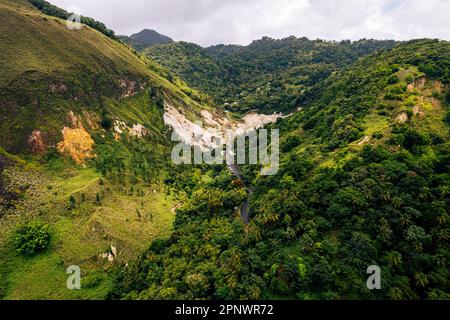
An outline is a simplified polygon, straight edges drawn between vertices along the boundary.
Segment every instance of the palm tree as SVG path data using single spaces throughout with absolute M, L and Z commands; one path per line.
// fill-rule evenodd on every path
M 423 187 L 420 192 L 419 195 L 419 196 L 421 199 L 425 199 L 425 200 L 429 199 L 432 194 L 431 191 L 432 190 L 428 187 Z
M 388 293 L 388 297 L 392 300 L 402 300 L 403 298 L 403 296 L 401 291 L 398 287 L 394 287 L 390 289 Z
M 400 224 L 403 226 L 411 224 L 411 220 L 409 216 L 405 214 L 402 214 L 400 217 Z
M 381 191 L 382 193 L 383 200 L 387 203 L 390 202 L 391 196 L 389 192 L 389 191 L 384 190 Z
M 438 190 L 442 198 L 445 199 L 446 196 L 450 194 L 450 187 L 446 185 L 438 187 Z
M 391 200 L 391 204 L 392 204 L 394 208 L 398 209 L 401 205 L 402 204 L 402 200 L 401 198 L 397 196 L 393 196 Z
M 389 263 L 391 267 L 395 267 L 399 266 L 402 262 L 402 257 L 400 253 L 396 251 L 393 251 L 389 253 L 388 254 L 387 258 L 388 256 Z
M 415 275 L 416 285 L 421 287 L 424 288 L 429 284 L 429 282 L 426 275 L 422 273 L 416 273 Z

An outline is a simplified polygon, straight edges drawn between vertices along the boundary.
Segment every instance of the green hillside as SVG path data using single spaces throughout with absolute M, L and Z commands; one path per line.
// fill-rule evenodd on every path
M 147 65 L 124 45 L 105 36 L 97 31 L 85 26 L 80 30 L 69 30 L 64 20 L 44 15 L 29 5 L 2 0 L 0 4 L 0 40 L 2 44 L 0 55 L 2 66 L 0 73 L 0 101 L 3 107 L 0 116 L 2 120 L 0 127 L 1 136 L 0 143 L 5 149 L 16 152 L 27 152 L 26 140 L 35 129 L 49 135 L 49 142 L 55 134 L 58 138 L 63 124 L 67 122 L 67 115 L 71 111 L 78 115 L 84 111 L 91 111 L 97 115 L 110 112 L 111 101 L 121 102 L 123 98 L 146 92 L 149 87 L 153 87 L 165 94 L 169 95 L 174 101 L 184 101 L 195 110 L 198 104 L 187 96 L 176 86 L 163 78 L 150 68 L 158 68 L 153 64 Z M 15 114 L 14 118 L 9 116 Z
M 114 289 L 115 296 L 136 299 L 285 299 L 449 299 L 450 242 L 449 198 L 450 173 L 449 160 L 449 97 L 450 43 L 445 41 L 421 40 L 403 44 L 391 50 L 377 53 L 362 59 L 313 86 L 301 101 L 304 110 L 272 126 L 281 129 L 282 151 L 281 167 L 277 176 L 258 176 L 258 166 L 245 166 L 244 173 L 256 190 L 251 199 L 252 219 L 247 226 L 230 211 L 228 196 L 231 185 L 222 175 L 205 186 L 198 187 L 189 201 L 178 211 L 174 234 L 168 241 L 154 243 L 148 253 L 122 272 Z M 366 290 L 367 268 L 370 264 L 380 266 L 382 273 L 382 290 Z
M 354 299 L 426 300 L 450 300 L 450 134 L 450 42 L 426 39 L 405 42 L 368 40 L 335 42 L 292 37 L 281 40 L 264 38 L 246 46 L 217 46 L 206 48 L 183 42 L 148 47 L 142 55 L 132 50 L 102 23 L 85 17 L 81 29 L 68 30 L 64 11 L 41 0 L 0 0 L 0 299 L 80 299 L 301 299 L 349 300 Z M 171 129 L 163 123 L 166 103 L 185 115 L 184 123 L 197 119 L 203 109 L 212 112 L 210 122 L 225 122 L 223 110 L 233 111 L 228 120 L 250 111 L 291 113 L 267 129 L 280 129 L 280 169 L 275 176 L 260 176 L 261 165 L 241 165 L 242 178 L 224 165 L 174 165 L 171 160 Z M 381 267 L 382 290 L 367 290 L 368 265 Z M 81 290 L 70 290 L 66 283 L 68 266 L 81 267 Z M 242 207 L 249 206 L 250 223 L 243 221 Z
M 179 76 L 191 86 L 209 94 L 217 104 L 222 105 L 227 109 L 243 113 L 255 109 L 261 112 L 272 113 L 277 111 L 290 112 L 299 106 L 298 98 L 317 82 L 326 78 L 333 72 L 355 61 L 360 57 L 379 49 L 390 48 L 398 44 L 394 41 L 383 41 L 369 40 L 333 42 L 292 37 L 280 40 L 265 37 L 246 46 L 228 46 L 222 45 L 204 48 L 191 43 L 181 42 L 155 46 L 146 49 L 144 53 Z
M 178 201 L 164 181 L 172 170 L 169 163 L 171 142 L 163 121 L 164 101 L 170 103 L 192 117 L 201 109 L 210 108 L 195 101 L 197 93 L 180 82 L 173 84 L 158 73 L 161 68 L 151 61 L 142 59 L 131 52 L 127 46 L 85 25 L 79 30 L 68 30 L 65 20 L 43 14 L 25 1 L 0 0 L 0 7 L 0 283 L 0 297 L 7 299 L 105 299 L 111 289 L 113 269 L 138 256 L 154 239 L 169 236 L 174 218 L 174 208 Z M 66 267 L 77 264 L 83 271 L 83 289 L 72 291 L 66 288 Z M 42 246 L 37 246 L 34 237 L 42 236 Z M 113 255 L 114 262 L 109 262 L 105 255 Z M 17 240 L 25 241 L 22 247 L 18 247 Z M 19 237 L 21 230 L 29 232 Z

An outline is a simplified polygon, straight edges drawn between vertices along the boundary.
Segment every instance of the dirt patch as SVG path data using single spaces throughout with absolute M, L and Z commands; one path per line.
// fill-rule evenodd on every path
M 28 144 L 30 151 L 33 155 L 39 155 L 41 156 L 45 154 L 46 150 L 45 144 L 42 135 L 41 131 L 37 130 L 34 130 L 28 139 Z
M 365 136 L 362 140 L 358 142 L 359 147 L 360 146 L 365 144 L 369 142 L 370 142 L 370 138 L 369 136 Z
M 68 117 L 69 123 L 70 123 L 72 128 L 77 129 L 84 129 L 84 127 L 80 116 L 75 115 L 73 111 L 71 111 L 68 113 Z
M 443 91 L 444 87 L 441 81 L 437 80 L 435 80 L 433 84 L 434 89 L 437 93 L 441 94 Z
M 7 166 L 11 166 L 12 162 L 4 155 L 0 154 L 0 218 L 3 216 L 7 209 L 10 209 L 14 207 L 14 202 L 19 198 L 15 191 L 11 190 L 11 188 L 8 188 L 8 183 L 7 179 L 3 175 L 3 171 Z
M 67 156 L 69 156 L 78 164 L 83 164 L 89 159 L 93 157 L 93 151 L 94 142 L 88 132 L 84 128 L 80 128 L 72 129 L 65 127 L 62 131 L 63 137 L 63 141 L 58 144 L 58 148 L 59 152 Z
M 425 87 L 427 79 L 426 76 L 422 76 L 417 78 L 416 78 L 414 82 L 414 87 L 418 89 L 421 89 Z
M 413 114 L 420 117 L 420 118 L 424 118 L 425 117 L 425 113 L 422 111 L 421 110 L 419 106 L 414 106 L 413 109 Z
M 51 86 L 50 84 L 50 89 L 51 93 L 56 94 L 61 94 L 67 92 L 68 89 L 66 85 L 64 84 L 52 84 Z
M 100 118 L 94 113 L 83 110 L 85 111 L 82 112 L 85 120 L 90 129 L 95 130 L 99 129 Z
M 407 112 L 403 112 L 402 114 L 398 116 L 395 120 L 396 121 L 399 123 L 405 123 L 409 119 L 407 114 L 405 113 Z
M 399 115 L 396 119 L 396 122 L 401 123 L 401 124 L 407 122 L 409 118 L 408 117 L 407 113 L 405 112 L 403 112 L 403 113 Z
M 128 79 L 120 79 L 119 82 L 119 87 L 120 87 L 122 91 L 121 98 L 125 98 L 134 96 L 135 95 L 141 90 L 142 86 L 139 86 L 136 81 L 135 81 Z
M 431 97 L 431 103 L 434 109 L 440 109 L 442 107 L 441 102 L 439 99 L 433 97 L 432 99 Z

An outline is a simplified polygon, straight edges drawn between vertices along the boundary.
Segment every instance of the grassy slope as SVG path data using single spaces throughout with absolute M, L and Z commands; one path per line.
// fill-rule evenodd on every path
M 141 86 L 145 87 L 149 84 L 161 88 L 176 104 L 181 101 L 195 111 L 201 108 L 199 104 L 185 94 L 177 87 L 152 70 L 126 46 L 105 36 L 97 31 L 85 26 L 80 30 L 69 30 L 64 20 L 44 15 L 24 2 L 14 2 L 4 0 L 0 2 L 0 60 L 2 64 L 0 70 L 0 102 L 2 106 L 0 113 L 0 130 L 1 134 L 0 145 L 9 150 L 16 152 L 26 152 L 26 140 L 33 130 L 48 132 L 58 137 L 63 124 L 67 123 L 67 113 L 71 110 L 77 113 L 87 109 L 99 114 L 105 107 L 104 98 L 119 100 L 125 89 L 119 85 L 122 80 L 136 82 L 136 91 Z M 67 89 L 60 92 L 50 90 L 53 85 L 65 85 Z M 9 116 L 15 114 L 14 118 Z
M 86 299 L 104 299 L 110 288 L 109 271 L 118 263 L 125 263 L 140 253 L 156 238 L 169 236 L 174 216 L 171 209 L 174 205 L 174 199 L 156 185 L 150 188 L 138 183 L 133 188 L 142 188 L 146 193 L 144 197 L 136 192 L 131 195 L 120 186 L 104 181 L 94 169 L 88 168 L 81 170 L 62 160 L 54 160 L 61 163 L 43 166 L 36 164 L 27 164 L 8 167 L 3 174 L 9 181 L 8 186 L 14 190 L 21 190 L 16 207 L 0 220 L 0 286 L 6 299 L 65 299 L 69 298 Z M 44 253 L 29 257 L 20 256 L 14 250 L 12 243 L 13 233 L 18 224 L 36 220 L 50 224 L 51 245 Z M 65 284 L 66 278 L 65 269 L 72 264 L 79 265 L 83 273 L 82 291 L 67 291 Z M 117 247 L 119 253 L 114 264 L 98 257 L 100 253 L 108 252 L 111 245 Z M 77 200 L 76 209 L 68 210 L 70 195 Z M 101 203 L 96 203 L 96 194 L 101 195 Z
M 164 142 L 164 126 L 161 112 L 145 91 L 132 97 L 122 99 L 123 88 L 118 84 L 123 79 L 158 87 L 175 106 L 186 108 L 191 114 L 203 107 L 182 92 L 180 88 L 153 71 L 124 45 L 110 39 L 88 27 L 71 31 L 66 28 L 65 21 L 43 15 L 23 1 L 0 0 L 0 7 L 0 138 L 1 159 L 8 158 L 9 165 L 0 175 L 5 187 L 18 198 L 10 208 L 0 206 L 0 296 L 9 299 L 104 299 L 110 288 L 110 270 L 118 263 L 124 263 L 144 250 L 154 238 L 168 236 L 172 227 L 174 198 L 166 195 L 165 187 L 156 182 L 149 184 L 140 180 L 132 185 L 128 180 L 121 184 L 102 178 L 90 162 L 85 169 L 59 157 L 51 157 L 46 160 L 8 154 L 4 149 L 17 153 L 26 153 L 28 149 L 26 142 L 32 130 L 40 130 L 45 134 L 54 135 L 53 143 L 59 141 L 61 128 L 69 125 L 67 117 L 70 110 L 80 117 L 97 142 L 94 152 L 100 152 L 100 148 L 114 143 L 121 146 L 122 153 L 111 156 L 131 159 L 135 151 L 129 149 L 125 140 L 114 142 L 112 133 L 89 128 L 83 111 L 87 111 L 99 118 L 102 110 L 106 110 L 111 118 L 124 121 L 129 126 L 140 122 L 150 131 L 150 135 L 142 144 L 153 150 L 153 156 L 162 157 L 169 148 Z M 42 221 L 51 225 L 51 245 L 45 252 L 28 258 L 17 255 L 11 243 L 14 231 L 19 224 L 33 220 Z M 72 264 L 80 265 L 83 273 L 82 291 L 71 291 L 66 288 L 66 267 Z M 99 254 L 109 251 L 111 245 L 117 246 L 119 254 L 114 263 L 98 258 Z M 52 93 L 50 85 L 67 85 L 67 91 Z M 77 204 L 75 210 L 68 210 L 70 196 L 76 198 Z M 100 195 L 102 203 L 96 203 L 96 194 Z M 163 179 L 164 172 L 160 172 L 156 180 Z M 130 184 L 136 190 L 130 195 Z M 134 165 L 126 161 L 127 167 Z

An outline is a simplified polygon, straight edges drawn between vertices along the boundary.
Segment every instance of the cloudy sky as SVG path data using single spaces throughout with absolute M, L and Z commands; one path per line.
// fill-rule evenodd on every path
M 205 46 L 222 43 L 249 44 L 252 40 L 267 36 L 280 39 L 291 35 L 332 40 L 370 38 L 403 40 L 427 37 L 450 40 L 450 0 L 125 0 L 47 0 L 65 9 L 75 6 L 80 8 L 82 15 L 89 16 L 103 22 L 118 34 L 130 35 L 146 28 L 152 29 L 178 40 L 190 41 Z

